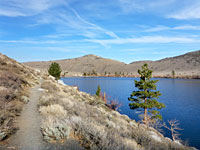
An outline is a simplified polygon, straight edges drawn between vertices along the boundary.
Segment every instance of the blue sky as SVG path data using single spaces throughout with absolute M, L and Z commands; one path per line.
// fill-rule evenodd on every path
M 200 49 L 200 1 L 198 0 L 120 0 L 0 0 L 0 52 L 21 62 L 28 61 L 47 60 L 64 59 L 77 57 L 89 54 L 93 54 L 108 58 L 116 59 L 123 62 L 129 63 L 133 61 L 144 60 L 157 60 L 162 58 L 175 56 L 188 52 Z

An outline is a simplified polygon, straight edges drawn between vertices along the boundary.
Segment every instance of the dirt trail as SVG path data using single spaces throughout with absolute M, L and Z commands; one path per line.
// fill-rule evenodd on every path
M 40 86 L 41 85 L 37 85 L 35 88 L 31 89 L 30 94 L 30 100 L 28 104 L 24 106 L 24 108 L 17 122 L 17 126 L 21 128 L 20 129 L 12 138 L 14 138 L 14 144 L 21 150 L 29 150 L 27 149 L 37 150 L 41 149 L 44 144 L 45 146 L 45 144 L 42 139 L 42 136 L 40 131 L 40 127 L 41 117 L 38 112 L 37 108 L 37 104 L 41 93 L 42 92 L 38 90 Z
M 42 135 L 40 131 L 40 127 L 42 118 L 37 109 L 38 100 L 39 100 L 41 94 L 40 85 L 36 85 L 30 92 L 30 99 L 29 103 L 25 105 L 20 117 L 17 120 L 17 126 L 20 128 L 15 135 L 14 135 L 9 139 L 7 144 L 2 147 L 1 146 L 3 145 L 0 145 L 0 150 L 14 149 L 17 150 L 79 150 L 83 149 L 79 144 L 78 142 L 72 139 L 67 140 L 67 142 L 60 144 L 61 143 L 57 144 L 46 143 L 43 139 Z

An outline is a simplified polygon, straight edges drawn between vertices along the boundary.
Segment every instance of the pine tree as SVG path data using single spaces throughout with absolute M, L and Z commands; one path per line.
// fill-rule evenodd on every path
M 130 101 L 132 101 L 132 103 L 129 103 L 130 109 L 134 109 L 141 108 L 144 110 L 144 115 L 143 120 L 144 124 L 148 125 L 150 120 L 157 119 L 162 119 L 162 117 L 159 113 L 158 109 L 164 108 L 165 106 L 164 104 L 157 101 L 158 97 L 162 95 L 161 94 L 159 91 L 156 91 L 156 82 L 157 84 L 158 80 L 151 80 L 152 74 L 153 71 L 148 69 L 148 65 L 147 64 L 143 64 L 141 71 L 139 68 L 138 72 L 140 75 L 140 80 L 138 81 L 135 80 L 135 87 L 138 88 L 138 91 L 133 91 L 131 95 L 128 99 Z M 152 115 L 148 115 L 149 112 Z
M 61 72 L 61 68 L 59 64 L 55 62 L 53 62 L 49 67 L 48 73 L 51 75 L 56 78 L 56 80 L 60 79 L 60 75 L 62 71 Z
M 96 95 L 100 97 L 101 91 L 100 85 L 98 85 L 96 93 Z

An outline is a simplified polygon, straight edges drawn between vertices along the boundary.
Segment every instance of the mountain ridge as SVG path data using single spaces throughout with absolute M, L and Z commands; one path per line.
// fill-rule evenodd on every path
M 127 75 L 135 75 L 137 74 L 137 70 L 145 63 L 147 63 L 152 70 L 154 71 L 154 75 L 163 76 L 170 76 L 173 69 L 175 71 L 177 76 L 200 75 L 200 50 L 197 51 L 195 51 L 183 54 L 178 56 L 165 58 L 155 61 L 148 60 L 142 61 L 137 61 L 127 64 L 123 62 L 117 61 L 119 60 L 114 60 L 107 58 L 105 58 L 91 54 L 75 58 L 58 60 L 50 61 L 25 62 L 24 64 L 34 68 L 47 71 L 47 70 L 49 66 L 52 62 L 56 62 L 60 64 L 63 71 L 64 72 L 71 73 L 75 73 L 80 75 L 86 72 L 86 73 L 94 71 L 100 74 L 104 74 L 106 72 L 111 74 L 115 74 L 116 72 L 120 72 Z

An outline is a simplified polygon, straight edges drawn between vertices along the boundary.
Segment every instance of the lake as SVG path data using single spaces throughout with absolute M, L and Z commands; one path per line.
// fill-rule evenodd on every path
M 179 132 L 181 134 L 180 138 L 185 141 L 188 141 L 190 146 L 194 146 L 200 150 L 200 80 L 190 79 L 172 79 L 158 78 L 159 82 L 157 84 L 157 88 L 163 95 L 159 98 L 159 102 L 165 103 L 166 107 L 160 111 L 163 117 L 163 121 L 167 122 L 167 120 L 175 119 L 179 120 L 180 124 L 179 128 L 184 129 Z M 120 108 L 120 113 L 128 115 L 132 119 L 138 120 L 138 115 L 139 111 L 135 110 L 131 110 L 128 105 L 129 103 L 128 98 L 132 92 L 132 91 L 136 89 L 134 85 L 134 80 L 139 80 L 139 78 L 129 78 L 107 77 L 73 77 L 69 78 L 62 78 L 65 84 L 78 86 L 80 91 L 83 91 L 92 94 L 96 94 L 97 86 L 100 85 L 101 91 L 106 93 L 108 95 L 108 99 L 118 100 L 122 105 Z M 166 130 L 164 135 L 170 137 L 170 135 Z

